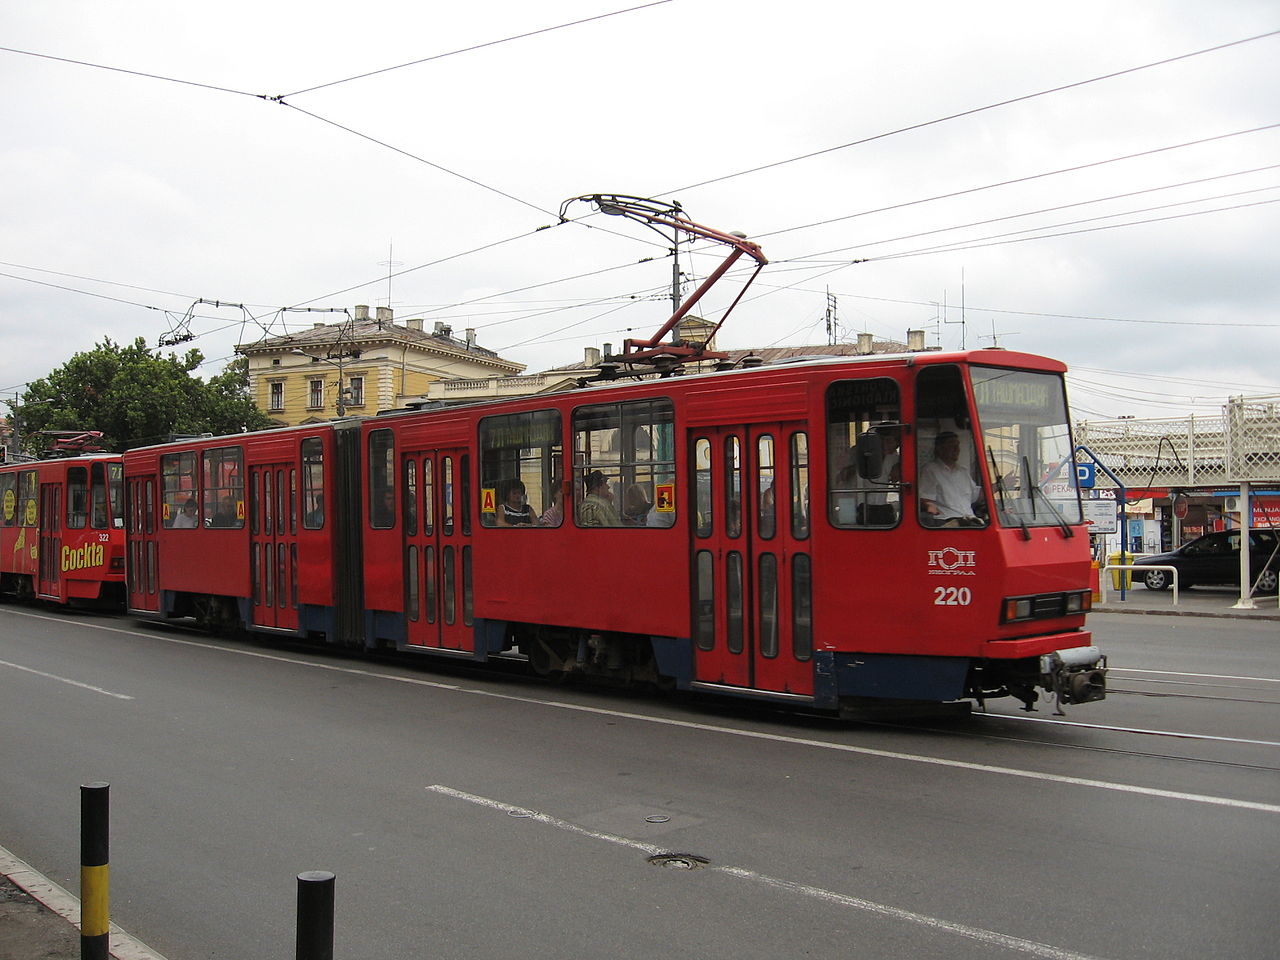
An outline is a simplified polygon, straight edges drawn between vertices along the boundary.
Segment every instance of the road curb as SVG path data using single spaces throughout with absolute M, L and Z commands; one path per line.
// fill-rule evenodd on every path
M 24 891 L 78 930 L 80 926 L 81 905 L 78 899 L 62 887 L 40 873 L 0 845 L 0 873 Z M 164 956 L 148 947 L 118 927 L 115 923 L 110 923 L 109 956 L 115 960 L 167 960 Z
M 1106 613 L 1133 615 L 1164 616 L 1178 616 L 1236 620 L 1243 621 L 1280 621 L 1280 614 L 1236 614 L 1174 609 L 1162 610 L 1139 608 L 1120 609 L 1107 607 L 1095 606 L 1090 610 L 1090 615 Z

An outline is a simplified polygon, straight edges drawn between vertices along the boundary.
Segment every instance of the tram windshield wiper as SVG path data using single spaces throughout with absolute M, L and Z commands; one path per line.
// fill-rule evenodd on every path
M 1008 517 L 1009 513 L 1006 503 L 1004 480 L 1000 473 L 998 465 L 992 449 L 988 444 L 987 452 L 991 468 L 991 473 L 993 488 L 997 495 L 999 503 L 998 508 L 1001 515 Z M 1017 518 L 1020 525 L 1023 539 L 1029 541 L 1031 537 L 1026 522 L 1019 513 Z
M 1066 539 L 1074 536 L 1074 532 L 1061 513 L 1052 501 L 1032 479 L 1028 458 L 1024 456 L 1022 459 L 1032 506 L 1032 516 L 1035 517 L 1035 501 L 1037 494 L 1048 507 L 1057 523 L 1062 530 Z

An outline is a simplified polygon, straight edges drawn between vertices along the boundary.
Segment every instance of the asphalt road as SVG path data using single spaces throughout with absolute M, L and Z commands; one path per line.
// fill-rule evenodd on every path
M 337 873 L 335 956 L 379 960 L 414 957 L 649 958 L 677 953 L 707 958 L 857 957 L 1272 958 L 1280 856 L 1280 674 L 1277 624 L 1096 615 L 1091 623 L 1112 659 L 1114 694 L 1104 703 L 1024 715 L 1012 703 L 968 720 L 897 725 L 842 724 L 667 697 L 631 696 L 388 660 L 363 660 L 244 641 L 220 641 L 125 620 L 0 607 L 1 844 L 73 893 L 78 887 L 79 783 L 112 782 L 112 920 L 172 960 L 292 957 L 296 873 L 319 868 Z M 689 855 L 677 867 L 651 864 L 661 854 Z

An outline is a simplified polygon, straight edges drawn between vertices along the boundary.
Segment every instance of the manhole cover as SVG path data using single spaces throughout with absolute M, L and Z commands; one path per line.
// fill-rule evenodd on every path
M 671 853 L 669 854 L 660 854 L 648 857 L 647 862 L 652 865 L 666 868 L 690 870 L 697 869 L 709 863 L 708 859 L 685 853 Z
M 669 816 L 661 815 L 652 815 L 645 818 L 646 822 L 656 824 L 669 822 L 670 818 Z
M 532 812 L 525 810 L 512 809 L 507 811 L 508 816 L 516 818 L 527 818 L 532 817 Z

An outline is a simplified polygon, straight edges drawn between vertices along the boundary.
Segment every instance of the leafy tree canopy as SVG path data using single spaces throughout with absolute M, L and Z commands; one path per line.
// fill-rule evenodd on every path
M 107 338 L 91 350 L 77 354 L 46 377 L 30 384 L 15 413 L 25 452 L 39 453 L 49 446 L 48 439 L 39 435 L 40 430 L 98 430 L 103 434 L 102 448 L 113 451 L 165 441 L 174 435 L 211 433 L 216 435 L 270 427 L 271 420 L 254 406 L 248 390 L 247 361 L 240 357 L 207 382 L 191 374 L 204 360 L 199 350 L 191 349 L 183 357 L 151 351 L 141 337 L 129 345 L 119 345 Z

